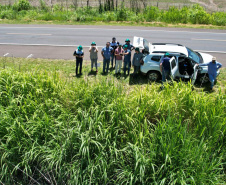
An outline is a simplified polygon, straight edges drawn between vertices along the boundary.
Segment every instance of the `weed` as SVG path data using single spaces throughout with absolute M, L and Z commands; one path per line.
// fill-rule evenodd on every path
M 97 75 L 96 77 L 84 75 L 80 78 L 70 77 L 73 70 L 73 61 L 30 59 L 17 59 L 18 62 L 10 62 L 8 58 L 5 69 L 0 70 L 0 182 L 4 184 L 12 184 L 16 182 L 22 184 L 36 183 L 43 184 L 172 184 L 225 184 L 225 168 L 226 100 L 224 85 L 225 85 L 225 69 L 222 70 L 218 84 L 222 84 L 215 93 L 209 93 L 193 90 L 192 85 L 181 82 L 166 85 L 163 91 L 159 91 L 160 84 L 149 84 L 129 85 L 129 79 L 115 78 L 111 72 L 108 76 Z M 85 65 L 83 74 L 88 74 L 89 69 Z M 4 58 L 0 58 L 0 66 L 3 66 Z M 19 62 L 21 67 L 19 72 Z

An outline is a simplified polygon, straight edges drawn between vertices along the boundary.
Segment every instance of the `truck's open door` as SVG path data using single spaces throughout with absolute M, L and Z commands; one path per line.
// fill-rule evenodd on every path
M 170 62 L 171 71 L 171 75 L 173 79 L 175 79 L 179 69 L 178 66 L 177 62 L 175 57 L 172 57 L 169 62 Z
M 194 72 L 192 76 L 191 82 L 194 86 L 194 84 L 197 78 L 198 70 L 198 66 L 196 63 L 194 66 Z

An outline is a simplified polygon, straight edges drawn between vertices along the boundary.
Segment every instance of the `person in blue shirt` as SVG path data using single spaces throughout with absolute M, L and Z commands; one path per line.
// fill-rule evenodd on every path
M 107 73 L 108 73 L 109 68 L 110 58 L 113 52 L 113 48 L 111 47 L 110 46 L 110 42 L 107 42 L 106 45 L 106 47 L 102 48 L 101 55 L 102 53 L 103 59 L 103 73 L 105 73 L 105 68 Z M 107 64 L 107 68 L 106 70 L 106 66 Z
M 123 48 L 126 44 L 127 45 L 127 49 L 131 51 L 135 48 L 134 47 L 131 43 L 130 45 L 130 39 L 127 38 L 125 41 L 125 45 L 124 43 Z
M 168 80 L 170 80 L 170 70 L 171 72 L 170 67 L 170 62 L 169 53 L 165 53 L 165 55 L 160 64 L 160 70 L 162 73 L 162 82 L 166 82 L 166 78 Z
M 199 64 L 199 66 L 208 66 L 208 74 L 211 85 L 210 88 L 212 91 L 217 75 L 218 68 L 219 70 L 222 66 L 222 64 L 216 61 L 216 57 L 213 57 L 211 62 L 203 64 Z
M 77 77 L 78 75 L 78 69 L 80 65 L 79 73 L 81 76 L 82 72 L 82 67 L 83 59 L 84 55 L 83 48 L 80 44 L 77 49 L 76 51 L 75 49 L 73 56 L 77 57 L 76 58 L 76 69 L 75 72 Z
M 124 48 L 124 55 L 123 53 L 124 57 L 124 75 L 126 75 L 126 70 L 128 70 L 128 76 L 130 73 L 131 59 L 131 51 L 129 50 L 127 45 L 124 45 L 123 50 Z
M 135 47 L 131 44 L 130 43 L 130 39 L 127 38 L 125 41 L 125 45 L 124 43 L 123 48 L 126 44 L 127 45 L 127 49 L 131 51 L 131 53 L 133 49 L 134 51 Z M 130 65 L 130 69 L 131 67 L 131 61 L 129 65 Z

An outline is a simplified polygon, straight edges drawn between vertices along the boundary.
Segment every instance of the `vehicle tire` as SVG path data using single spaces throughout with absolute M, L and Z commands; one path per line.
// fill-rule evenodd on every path
M 155 71 L 149 71 L 147 75 L 149 81 L 150 81 L 154 82 L 159 80 L 160 78 L 160 73 Z
M 209 80 L 208 74 L 201 74 L 200 76 L 199 74 L 198 81 L 199 83 L 203 83 L 204 84 L 210 81 Z

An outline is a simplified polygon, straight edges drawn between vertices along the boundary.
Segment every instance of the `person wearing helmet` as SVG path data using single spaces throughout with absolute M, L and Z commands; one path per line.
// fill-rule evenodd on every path
M 95 63 L 96 71 L 97 73 L 98 71 L 97 67 L 98 53 L 98 49 L 95 42 L 93 42 L 92 41 L 91 46 L 89 50 L 90 54 L 91 66 L 91 71 L 93 71 L 93 66 Z
M 124 75 L 126 75 L 126 70 L 128 70 L 128 76 L 130 74 L 130 70 L 131 60 L 131 51 L 129 50 L 127 45 L 124 45 L 123 50 L 124 48 L 124 55 L 123 53 L 124 57 Z
M 115 50 L 118 46 L 118 42 L 117 42 L 115 37 L 113 37 L 112 39 L 112 43 L 111 41 L 110 45 L 113 49 L 113 52 L 111 56 L 111 65 L 113 69 L 114 66 L 114 62 L 116 64 Z
M 160 64 L 160 70 L 162 73 L 162 82 L 166 82 L 166 78 L 168 80 L 170 80 L 170 70 L 171 72 L 170 67 L 170 62 L 169 53 L 165 53 L 165 55 Z
M 83 59 L 84 55 L 83 48 L 80 44 L 77 49 L 76 51 L 75 49 L 73 56 L 77 57 L 76 58 L 76 70 L 75 71 L 77 77 L 78 75 L 78 68 L 80 65 L 79 73 L 81 76 L 82 72 L 82 67 Z
M 217 76 L 217 72 L 219 68 L 220 69 L 222 66 L 222 64 L 216 61 L 216 57 L 213 57 L 211 62 L 203 64 L 199 64 L 199 66 L 208 66 L 208 72 L 209 80 L 211 84 L 210 86 L 210 90 L 212 90 Z
M 135 48 L 134 47 L 131 43 L 130 45 L 130 39 L 127 38 L 125 41 L 125 45 L 124 43 L 123 48 L 126 44 L 128 46 L 127 49 L 131 51 Z
M 135 49 L 133 45 L 131 44 L 130 43 L 130 39 L 127 38 L 125 41 L 125 45 L 124 43 L 123 48 L 126 44 L 127 45 L 127 49 L 131 51 L 131 53 L 133 49 Z M 131 67 L 131 61 L 129 65 L 130 65 L 130 69 Z M 131 60 L 131 59 L 130 58 L 130 60 Z

